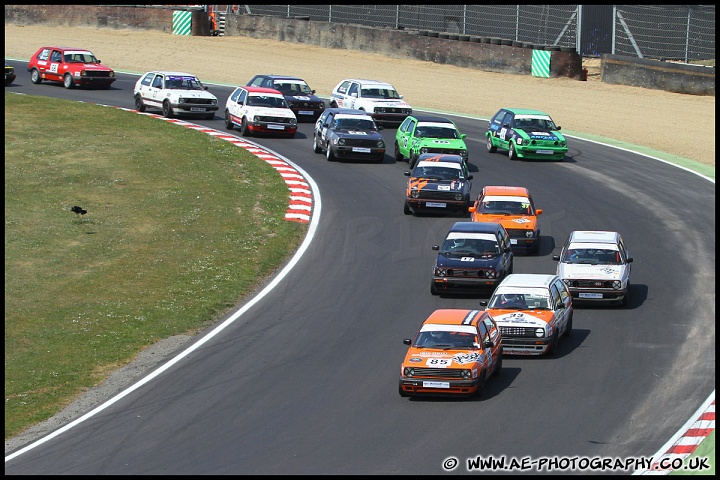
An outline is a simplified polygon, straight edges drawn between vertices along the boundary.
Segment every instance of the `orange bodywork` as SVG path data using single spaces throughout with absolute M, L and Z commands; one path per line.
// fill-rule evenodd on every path
M 535 209 L 533 201 L 527 188 L 514 186 L 486 186 L 473 205 L 468 208 L 471 215 L 471 220 L 475 222 L 484 222 L 501 223 L 511 237 L 513 249 L 536 251 L 539 244 L 539 235 L 538 216 L 543 213 L 542 209 Z M 517 209 L 500 212 L 487 212 L 483 207 L 483 203 L 488 199 L 501 203 L 504 197 L 518 205 Z M 528 200 L 523 203 L 518 202 L 520 198 Z
M 434 312 L 424 321 L 420 331 L 412 341 L 407 338 L 404 343 L 410 346 L 402 364 L 399 388 L 400 395 L 404 397 L 420 395 L 462 395 L 471 396 L 479 393 L 490 375 L 499 373 L 502 365 L 502 342 L 499 329 L 492 318 L 485 311 L 479 310 L 451 309 L 439 309 Z M 448 343 L 427 343 L 432 341 Z

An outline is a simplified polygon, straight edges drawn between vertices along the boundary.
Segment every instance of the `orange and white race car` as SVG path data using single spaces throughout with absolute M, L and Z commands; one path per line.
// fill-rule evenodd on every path
M 496 322 L 502 335 L 504 352 L 509 355 L 543 355 L 554 356 L 557 352 L 558 343 L 560 338 L 571 334 L 573 326 L 573 301 L 567 286 L 556 274 L 510 274 L 498 285 L 489 301 L 480 301 L 480 305 L 487 306 L 486 310 Z
M 514 186 L 485 186 L 473 205 L 468 208 L 473 222 L 490 222 L 502 224 L 510 236 L 513 250 L 528 253 L 537 253 L 540 245 L 540 229 L 537 217 L 542 214 L 543 209 L 536 209 L 532 198 L 527 188 Z
M 490 376 L 500 374 L 502 367 L 502 341 L 498 325 L 487 312 L 479 310 L 455 309 L 437 309 L 424 322 L 414 339 L 405 339 L 404 343 L 410 347 L 401 366 L 399 386 L 399 394 L 403 397 L 427 395 L 452 395 L 473 396 L 479 394 Z

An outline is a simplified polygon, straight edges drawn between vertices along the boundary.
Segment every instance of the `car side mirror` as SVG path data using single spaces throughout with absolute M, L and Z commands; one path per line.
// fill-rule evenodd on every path
M 477 209 L 476 208 L 475 206 L 472 206 L 468 207 L 468 212 L 473 213 L 475 213 Z
M 359 97 L 357 96 L 359 95 L 355 92 L 353 93 L 352 93 L 349 95 L 355 98 Z
M 472 180 L 473 179 L 473 175 L 468 175 L 467 178 L 468 180 Z
M 563 309 L 565 308 L 565 304 L 561 302 L 562 303 L 559 303 L 556 307 L 556 309 Z
M 316 90 L 311 90 L 311 94 L 313 94 L 313 96 L 316 92 Z
M 628 257 L 626 260 L 627 263 L 632 263 L 633 261 L 633 257 Z
M 562 129 L 560 128 L 562 127 L 558 126 L 556 127 L 556 131 L 558 131 Z
M 558 255 L 553 255 L 552 258 L 553 260 L 558 261 L 560 260 L 560 256 Z
M 461 137 L 459 138 L 464 140 L 467 136 L 467 134 L 462 134 L 459 136 Z
M 510 125 L 508 124 L 503 124 L 503 127 L 506 128 L 510 128 Z
M 403 344 L 407 345 L 411 345 L 412 341 L 411 339 L 403 339 Z
M 536 209 L 535 213 L 537 214 L 535 215 L 540 215 L 544 212 L 543 211 L 542 209 Z
M 377 128 L 378 132 L 379 131 L 384 129 L 384 126 L 380 125 L 378 125 Z
M 490 339 L 486 340 L 483 344 L 485 348 L 490 348 L 494 347 L 494 342 Z
M 432 250 L 437 251 L 439 250 L 439 245 L 433 245 L 432 248 Z
M 96 59 L 96 61 L 99 65 L 101 62 L 101 60 L 100 59 Z
M 404 97 L 404 95 L 399 95 L 398 97 L 399 99 L 403 99 Z
M 404 174 L 406 176 L 410 176 L 411 172 L 409 171 L 405 171 Z
M 486 300 L 480 300 L 479 303 L 480 306 L 487 307 L 488 303 L 488 301 Z

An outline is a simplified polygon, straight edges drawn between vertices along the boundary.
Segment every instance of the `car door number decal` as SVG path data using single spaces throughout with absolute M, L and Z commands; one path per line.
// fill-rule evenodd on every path
M 506 138 L 507 132 L 507 128 L 503 127 L 500 131 L 499 136 L 502 140 L 505 140 Z
M 50 66 L 50 72 L 55 73 L 59 72 L 58 71 L 59 65 L 58 63 L 52 63 Z

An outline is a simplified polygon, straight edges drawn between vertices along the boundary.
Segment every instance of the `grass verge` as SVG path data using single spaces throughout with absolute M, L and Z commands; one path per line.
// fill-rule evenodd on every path
M 224 140 L 149 117 L 109 107 L 5 93 L 5 439 L 51 417 L 87 389 L 99 384 L 114 370 L 130 362 L 143 349 L 161 339 L 180 334 L 194 334 L 213 323 L 280 268 L 301 243 L 308 226 L 284 219 L 290 193 L 282 178 L 269 164 Z M 81 216 L 69 210 L 76 204 L 89 212 Z

